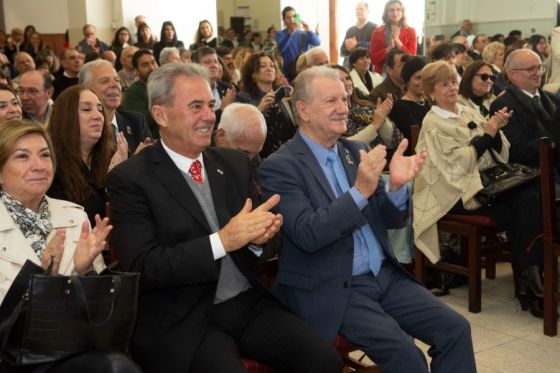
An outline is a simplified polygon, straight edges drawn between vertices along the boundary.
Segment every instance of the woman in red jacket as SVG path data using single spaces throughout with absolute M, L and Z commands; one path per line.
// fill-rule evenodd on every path
M 372 32 L 371 37 L 370 50 L 372 62 L 375 66 L 374 71 L 378 73 L 382 72 L 385 62 L 387 54 L 393 49 L 400 49 L 412 55 L 416 55 L 417 43 L 415 30 L 407 25 L 406 21 L 404 5 L 398 0 L 391 0 L 386 3 L 382 19 L 384 23 L 383 26 L 377 28 Z

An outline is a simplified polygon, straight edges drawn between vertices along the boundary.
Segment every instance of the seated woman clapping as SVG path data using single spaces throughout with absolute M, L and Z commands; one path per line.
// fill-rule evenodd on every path
M 541 243 L 533 240 L 542 232 L 541 224 L 540 201 L 538 185 L 522 186 L 500 195 L 489 205 L 481 205 L 475 197 L 483 187 L 479 171 L 496 164 L 490 152 L 507 163 L 509 155 L 509 143 L 500 129 L 506 125 L 512 113 L 505 107 L 486 120 L 479 111 L 458 104 L 458 86 L 454 68 L 445 62 L 439 61 L 426 65 L 422 71 L 422 81 L 425 94 L 434 104 L 424 118 L 416 149 L 427 149 L 429 154 L 421 174 L 415 181 L 413 214 L 416 245 L 433 263 L 440 259 L 436 222 L 448 213 L 486 215 L 492 217 L 498 225 L 505 229 L 512 248 L 512 267 L 519 286 L 518 298 L 524 310 L 530 308 L 532 315 L 542 317 L 542 281 L 540 274 L 543 258 Z
M 12 120 L 0 125 L 0 226 L 0 238 L 3 248 L 0 252 L 0 302 L 4 299 L 7 292 L 27 259 L 47 269 L 52 262 L 51 275 L 82 275 L 93 270 L 98 272 L 103 270 L 105 266 L 100 253 L 105 246 L 107 237 L 112 228 L 107 218 L 95 217 L 96 226 L 92 229 L 82 207 L 71 202 L 49 198 L 45 194 L 53 179 L 55 164 L 51 141 L 41 124 Z M 23 368 L 9 367 L 0 362 L 0 371 L 19 372 L 42 372 L 57 373 L 81 371 L 86 372 L 139 372 L 138 368 L 121 353 L 106 353 L 91 351 L 52 364 L 39 366 L 27 366 Z

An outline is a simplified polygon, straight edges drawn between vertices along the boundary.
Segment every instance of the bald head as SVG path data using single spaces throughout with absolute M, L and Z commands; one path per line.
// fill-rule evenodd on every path
M 32 57 L 26 52 L 19 51 L 21 52 L 17 52 L 14 58 L 14 67 L 19 74 L 21 74 L 27 71 L 34 70 L 35 68 L 35 64 Z
M 227 106 L 222 115 L 215 137 L 215 142 L 218 147 L 240 150 L 244 152 L 252 159 L 260 152 L 263 146 L 266 136 L 267 129 L 264 117 L 260 111 L 254 105 L 234 103 Z
M 506 70 L 508 78 L 514 86 L 518 88 L 534 94 L 540 86 L 543 73 L 541 59 L 536 53 L 528 49 L 518 49 L 510 53 L 507 58 L 504 66 Z

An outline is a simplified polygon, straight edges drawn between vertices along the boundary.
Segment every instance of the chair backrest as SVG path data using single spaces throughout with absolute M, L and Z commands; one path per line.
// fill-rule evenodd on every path
M 541 202 L 543 217 L 543 235 L 544 240 L 553 240 L 555 233 L 555 224 L 556 214 L 555 212 L 556 204 L 554 166 L 554 149 L 553 141 L 549 138 L 545 137 L 540 140 L 539 146 L 540 168 L 541 198 Z

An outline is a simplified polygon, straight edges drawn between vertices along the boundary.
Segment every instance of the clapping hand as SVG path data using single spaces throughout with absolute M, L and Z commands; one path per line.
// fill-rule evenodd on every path
M 389 183 L 389 187 L 390 191 L 395 191 L 406 183 L 415 179 L 421 171 L 427 155 L 427 150 L 424 149 L 415 155 L 411 156 L 404 156 L 403 152 L 407 149 L 408 143 L 408 139 L 403 139 L 396 150 L 389 165 L 390 176 Z
M 66 237 L 66 233 L 64 229 L 60 229 L 55 231 L 54 235 L 48 243 L 46 248 L 43 252 L 41 258 L 41 266 L 47 270 L 52 261 L 51 275 L 56 275 L 58 272 L 64 250 L 64 245 Z
M 374 193 L 377 188 L 380 175 L 384 168 L 387 161 L 386 158 L 386 147 L 383 145 L 378 145 L 368 152 L 364 150 L 360 150 L 360 163 L 358 167 L 356 180 L 354 186 L 360 192 L 365 199 L 369 198 Z
M 484 128 L 484 132 L 494 137 L 499 129 L 503 128 L 511 117 L 514 111 L 508 111 L 507 107 L 505 107 L 500 110 L 496 111 L 488 121 L 483 124 Z
M 110 161 L 109 167 L 109 171 L 116 166 L 122 162 L 128 159 L 128 144 L 123 132 L 119 132 L 115 135 L 117 136 L 117 149 Z
M 391 111 L 393 106 L 393 99 L 391 94 L 388 94 L 386 99 L 382 103 L 380 98 L 377 99 L 376 107 L 373 113 L 372 124 L 378 131 Z
M 280 199 L 279 195 L 274 195 L 261 205 L 253 210 L 251 200 L 247 199 L 241 211 L 230 220 L 218 233 L 219 237 L 226 252 L 234 251 L 239 249 L 251 242 L 258 245 L 267 241 L 273 234 L 277 232 L 282 223 L 282 219 L 280 215 L 275 215 L 269 211 L 278 203 Z
M 94 229 L 90 231 L 89 223 L 86 219 L 83 223 L 80 236 L 76 244 L 76 248 L 73 256 L 75 269 L 80 274 L 86 274 L 92 266 L 93 262 L 105 247 L 107 242 L 107 238 L 113 226 L 109 224 L 109 219 L 107 218 L 101 219 L 98 213 L 95 217 L 96 223 Z

